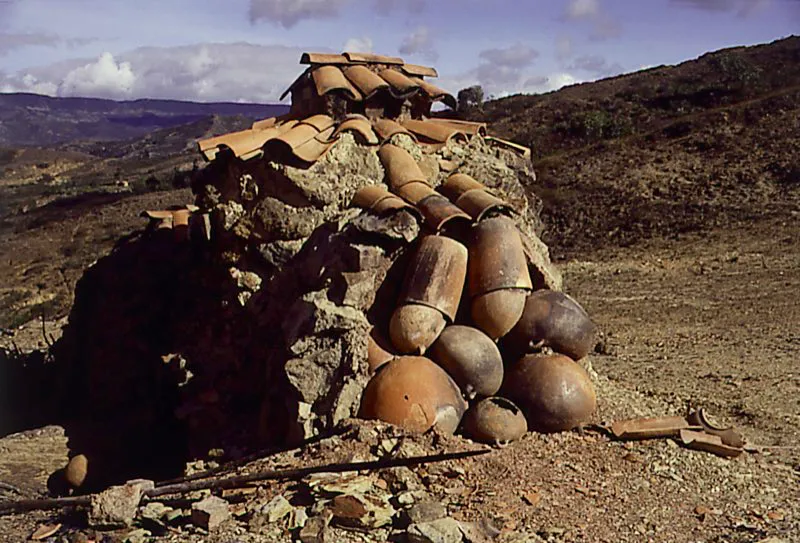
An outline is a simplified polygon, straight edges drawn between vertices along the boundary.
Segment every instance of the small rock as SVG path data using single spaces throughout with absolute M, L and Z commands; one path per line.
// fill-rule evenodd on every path
M 494 524 L 485 518 L 479 522 L 459 522 L 459 526 L 464 537 L 465 543 L 487 543 L 497 538 L 501 532 Z
M 306 524 L 308 520 L 308 516 L 306 512 L 305 508 L 300 507 L 293 509 L 289 517 L 289 529 L 294 530 L 299 528 L 303 528 Z
M 283 495 L 277 495 L 269 502 L 261 508 L 260 512 L 266 515 L 269 523 L 275 522 L 290 514 L 294 508 Z
M 59 523 L 57 524 L 44 524 L 40 526 L 33 533 L 30 537 L 30 539 L 36 541 L 43 540 L 53 535 L 58 532 L 62 525 Z
M 429 501 L 427 502 L 417 503 L 409 508 L 406 513 L 411 523 L 413 524 L 429 522 L 447 517 L 447 509 L 442 503 Z
M 405 506 L 412 505 L 410 504 L 426 501 L 430 501 L 430 496 L 427 492 L 419 490 L 412 491 L 403 492 L 397 495 L 396 499 L 398 504 Z
M 433 521 L 415 524 L 410 525 L 407 531 L 407 540 L 411 543 L 461 543 L 463 538 L 462 532 L 460 528 L 459 522 L 451 518 L 444 518 Z
M 152 534 L 148 531 L 144 529 L 138 529 L 130 532 L 123 538 L 123 543 L 146 543 Z
M 159 520 L 173 510 L 173 509 L 159 502 L 150 502 L 140 509 L 140 516 L 145 519 L 152 520 Z
M 79 488 L 85 480 L 88 472 L 88 460 L 86 456 L 82 454 L 79 454 L 70 459 L 65 469 L 64 475 L 67 482 L 70 485 L 74 488 Z
M 329 524 L 332 517 L 331 513 L 327 511 L 324 513 L 309 519 L 301 530 L 298 536 L 301 543 L 323 543 L 332 541 L 330 533 Z
M 334 519 L 340 524 L 344 526 L 360 528 L 377 528 L 391 524 L 392 518 L 396 512 L 387 500 L 355 493 L 335 497 L 330 504 Z
M 142 487 L 138 484 L 128 484 L 124 485 L 111 487 L 99 494 L 92 496 L 90 500 L 90 510 L 88 518 L 89 525 L 95 528 L 122 528 L 131 526 L 142 497 Z
M 228 503 L 224 500 L 215 496 L 210 496 L 192 505 L 191 520 L 193 524 L 208 531 L 212 531 L 229 518 L 230 514 Z

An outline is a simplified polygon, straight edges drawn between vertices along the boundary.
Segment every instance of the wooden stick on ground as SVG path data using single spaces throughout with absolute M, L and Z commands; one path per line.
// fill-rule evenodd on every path
M 323 465 L 280 470 L 269 470 L 246 475 L 191 481 L 158 487 L 144 491 L 144 498 L 151 499 L 167 495 L 181 494 L 194 491 L 209 489 L 214 490 L 236 488 L 248 485 L 252 483 L 270 480 L 297 479 L 316 473 L 337 473 L 366 470 L 378 470 L 399 467 L 405 467 L 452 460 L 462 459 L 485 454 L 492 451 L 488 449 L 404 458 L 392 458 L 383 460 Z M 44 510 L 75 506 L 84 506 L 90 503 L 91 495 L 84 496 L 50 499 L 9 501 L 0 502 L 0 515 L 37 510 Z

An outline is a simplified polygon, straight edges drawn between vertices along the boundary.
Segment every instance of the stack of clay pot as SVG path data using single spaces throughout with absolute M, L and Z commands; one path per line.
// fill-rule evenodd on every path
M 595 328 L 585 311 L 572 298 L 552 290 L 534 290 L 521 238 L 508 205 L 471 177 L 456 172 L 435 191 L 410 154 L 401 148 L 387 143 L 379 151 L 391 192 L 376 186 L 363 188 L 353 202 L 377 215 L 411 208 L 423 221 L 425 232 L 417 241 L 396 306 L 388 322 L 386 338 L 374 328 L 369 341 L 369 362 L 373 375 L 362 395 L 361 417 L 379 419 L 421 432 L 434 427 L 450 434 L 461 428 L 469 438 L 492 443 L 516 440 L 530 429 L 542 432 L 568 430 L 588 421 L 596 407 L 595 393 L 587 373 L 576 361 L 589 354 Z

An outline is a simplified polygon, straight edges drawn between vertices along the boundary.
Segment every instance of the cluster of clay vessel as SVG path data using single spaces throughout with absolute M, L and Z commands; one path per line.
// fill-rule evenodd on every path
M 470 439 L 492 443 L 514 441 L 530 430 L 545 432 L 569 430 L 587 422 L 596 407 L 596 396 L 588 374 L 577 361 L 586 356 L 593 345 L 594 325 L 578 302 L 557 290 L 534 290 L 521 236 L 506 204 L 477 181 L 465 174 L 453 174 L 435 192 L 409 154 L 393 145 L 384 145 L 380 153 L 391 192 L 378 187 L 367 187 L 355 196 L 355 204 L 380 215 L 410 208 L 422 218 L 427 232 L 419 238 L 396 305 L 388 323 L 386 338 L 374 328 L 369 339 L 369 362 L 372 376 L 362 395 L 360 416 L 399 425 L 420 433 L 433 427 L 452 434 L 460 428 Z M 442 225 L 466 219 L 468 227 L 450 235 Z

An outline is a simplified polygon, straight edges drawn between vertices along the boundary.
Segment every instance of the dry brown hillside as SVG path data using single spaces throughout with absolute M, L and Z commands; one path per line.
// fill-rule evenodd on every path
M 572 86 L 549 94 L 534 96 L 513 96 L 487 103 L 481 116 L 490 122 L 494 132 L 532 147 L 539 182 L 530 189 L 544 200 L 548 239 L 556 247 L 568 252 L 607 245 L 628 245 L 645 237 L 678 235 L 684 232 L 718 226 L 734 226 L 765 217 L 797 217 L 800 175 L 800 37 L 792 37 L 766 45 L 725 49 L 676 66 L 664 66 L 600 81 Z

